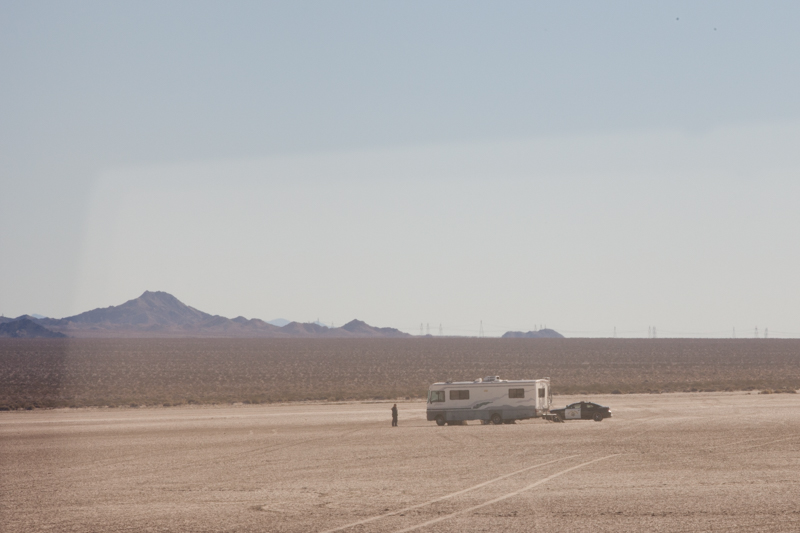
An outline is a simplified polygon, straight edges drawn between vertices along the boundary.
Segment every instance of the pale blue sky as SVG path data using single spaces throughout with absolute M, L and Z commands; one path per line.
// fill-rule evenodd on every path
M 794 2 L 501 2 L 307 2 L 303 3 L 101 2 L 1 2 L 0 23 L 0 314 L 37 313 L 59 317 L 128 300 L 147 290 L 166 290 L 190 305 L 215 314 L 341 323 L 353 317 L 418 333 L 420 322 L 452 334 L 475 334 L 481 319 L 488 335 L 546 324 L 570 336 L 646 336 L 650 324 L 667 336 L 752 336 L 754 327 L 769 327 L 772 336 L 800 336 L 800 208 L 800 35 L 800 5 Z

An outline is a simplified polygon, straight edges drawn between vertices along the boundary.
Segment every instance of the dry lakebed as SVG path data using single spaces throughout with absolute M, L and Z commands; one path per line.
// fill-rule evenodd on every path
M 510 425 L 439 426 L 425 420 L 424 401 L 399 402 L 400 427 L 390 428 L 390 402 L 359 402 L 129 408 L 89 408 L 0 412 L 0 520 L 4 532 L 67 531 L 273 531 L 278 532 L 471 531 L 800 531 L 800 396 L 793 394 L 760 395 L 753 392 L 592 395 L 591 400 L 610 406 L 614 417 L 602 422 L 574 421 L 558 424 L 535 419 Z M 555 396 L 554 407 L 583 398 L 579 396 Z

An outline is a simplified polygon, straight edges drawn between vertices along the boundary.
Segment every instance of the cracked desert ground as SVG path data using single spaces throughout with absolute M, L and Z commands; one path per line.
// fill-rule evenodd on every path
M 390 428 L 390 403 L 363 403 L 208 406 L 130 409 L 73 409 L 0 412 L 0 523 L 4 532 L 63 531 L 268 531 L 295 532 L 444 531 L 800 531 L 800 396 L 792 394 L 761 395 L 739 392 L 591 396 L 592 400 L 612 407 L 613 418 L 602 422 L 575 421 L 559 424 L 538 420 L 509 425 L 438 426 L 425 420 L 425 402 L 400 402 L 400 427 Z M 556 396 L 555 408 L 581 398 Z

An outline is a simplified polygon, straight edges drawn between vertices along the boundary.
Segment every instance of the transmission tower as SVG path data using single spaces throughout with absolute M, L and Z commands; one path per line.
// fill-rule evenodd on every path
M 768 328 L 765 327 L 764 332 L 764 338 L 767 339 L 768 337 Z
M 736 331 L 734 326 L 733 329 L 733 334 L 732 338 L 735 339 L 736 337 Z
M 656 338 L 657 338 L 656 328 L 657 327 L 653 326 L 653 330 L 652 331 L 654 340 Z
M 754 338 L 758 338 L 759 336 L 758 332 L 758 328 L 756 327 L 755 326 L 754 333 Z
M 429 323 L 426 323 L 426 335 L 430 335 L 430 330 Z
M 443 336 L 443 330 L 442 325 L 440 322 L 439 329 L 439 336 Z
M 482 319 L 480 322 L 479 333 L 478 337 L 484 337 L 484 331 L 482 323 Z
M 420 330 L 419 335 L 422 336 L 423 334 L 423 323 L 421 323 L 420 326 Z
M 616 326 L 615 328 L 614 326 L 613 331 L 613 338 L 617 338 Z

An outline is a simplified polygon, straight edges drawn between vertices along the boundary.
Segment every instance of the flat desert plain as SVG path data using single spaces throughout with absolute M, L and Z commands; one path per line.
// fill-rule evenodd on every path
M 390 428 L 390 402 L 365 402 L 163 407 L 113 409 L 99 408 L 0 412 L 0 521 L 4 532 L 59 531 L 274 531 L 278 532 L 651 531 L 800 531 L 800 396 L 791 394 L 762 395 L 744 392 L 593 395 L 589 398 L 612 408 L 613 418 L 602 422 L 575 421 L 559 424 L 536 420 L 510 425 L 439 426 L 425 420 L 425 402 L 399 402 L 400 427 Z M 580 398 L 560 396 L 554 399 L 556 407 Z
M 33 408 L 255 403 L 325 400 L 329 401 L 425 399 L 430 383 L 447 380 L 470 380 L 496 374 L 505 379 L 551 377 L 554 394 L 587 394 L 764 390 L 797 390 L 800 386 L 800 339 L 523 339 L 413 338 L 405 339 L 0 339 L 0 411 Z

